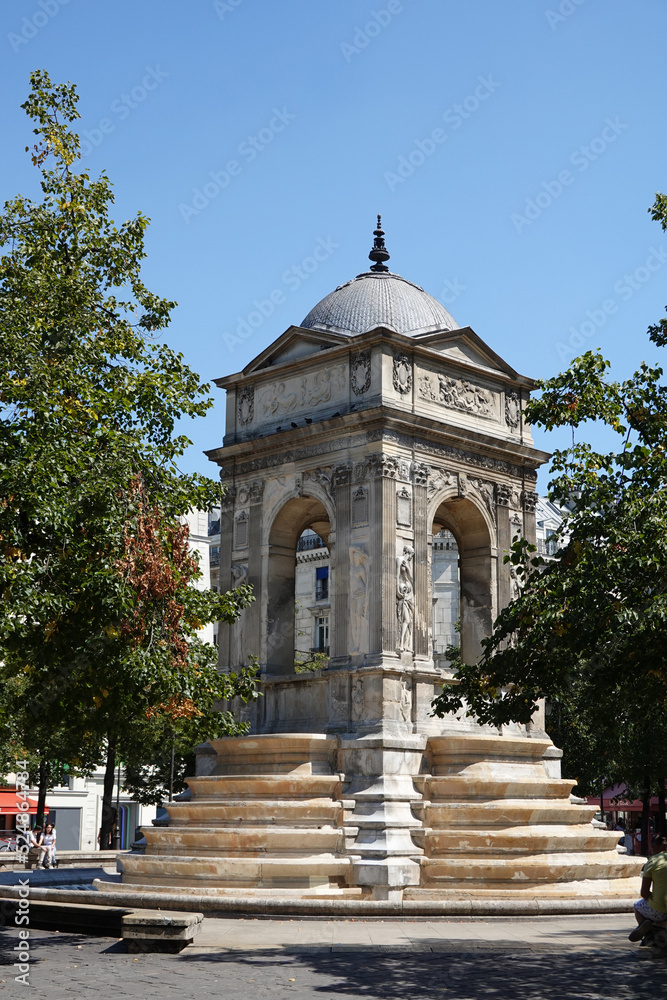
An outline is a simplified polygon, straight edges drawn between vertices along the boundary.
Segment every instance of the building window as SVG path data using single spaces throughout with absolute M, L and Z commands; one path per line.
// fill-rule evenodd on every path
M 216 567 L 220 565 L 220 546 L 212 546 L 210 550 L 210 567 Z
M 320 652 L 327 652 L 329 645 L 329 616 L 324 616 L 316 618 L 315 625 L 315 651 Z
M 316 568 L 316 588 L 315 597 L 316 601 L 320 601 L 327 600 L 329 596 L 329 567 Z

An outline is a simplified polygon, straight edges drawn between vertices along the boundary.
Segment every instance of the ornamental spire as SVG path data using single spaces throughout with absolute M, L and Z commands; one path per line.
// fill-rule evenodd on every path
M 384 237 L 384 232 L 381 227 L 381 217 L 378 213 L 377 220 L 377 227 L 374 233 L 374 240 L 373 247 L 369 255 L 369 260 L 376 262 L 371 266 L 370 270 L 374 272 L 388 272 L 389 268 L 383 263 L 391 257 L 385 246 Z

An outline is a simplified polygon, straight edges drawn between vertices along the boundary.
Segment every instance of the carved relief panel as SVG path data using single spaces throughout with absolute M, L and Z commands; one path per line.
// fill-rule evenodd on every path
M 489 420 L 497 420 L 499 411 L 499 395 L 486 387 L 476 384 L 469 380 L 452 376 L 445 373 L 428 372 L 418 375 L 417 394 L 421 400 L 436 403 L 445 408 L 462 412 Z
M 301 376 L 292 376 L 263 387 L 257 391 L 257 411 L 260 419 L 267 420 L 287 415 L 301 409 L 325 404 L 333 400 L 345 390 L 345 382 L 346 366 L 344 362 L 325 366 L 318 370 Z

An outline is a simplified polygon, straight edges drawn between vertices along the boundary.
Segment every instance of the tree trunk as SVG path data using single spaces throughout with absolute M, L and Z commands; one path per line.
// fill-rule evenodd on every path
M 41 759 L 39 766 L 39 784 L 36 825 L 43 828 L 45 823 L 45 817 L 46 797 L 48 789 L 51 767 L 49 759 Z
M 660 832 L 663 836 L 667 835 L 666 801 L 665 784 L 665 779 L 660 777 L 658 784 L 658 816 L 656 832 Z
M 651 787 L 650 778 L 647 774 L 645 777 L 645 786 L 642 795 L 642 811 L 641 834 L 642 841 L 641 844 L 641 854 L 647 858 L 650 854 L 650 840 L 649 825 L 651 792 Z
M 115 743 L 108 739 L 107 756 L 103 786 L 102 811 L 102 819 L 99 840 L 100 850 L 111 850 L 112 833 L 115 820 L 115 810 L 113 806 L 113 793 L 115 770 Z

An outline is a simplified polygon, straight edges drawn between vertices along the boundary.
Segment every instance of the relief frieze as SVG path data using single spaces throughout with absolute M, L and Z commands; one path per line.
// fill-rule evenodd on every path
M 457 379 L 444 374 L 430 374 L 420 376 L 418 382 L 418 393 L 421 398 L 438 403 L 450 409 L 455 409 L 489 419 L 495 419 L 495 398 L 492 392 L 467 380 Z
M 259 414 L 261 419 L 268 419 L 285 415 L 301 408 L 315 406 L 328 402 L 345 388 L 346 365 L 342 363 L 337 365 L 330 365 L 310 374 L 288 378 L 264 387 L 257 393 Z

